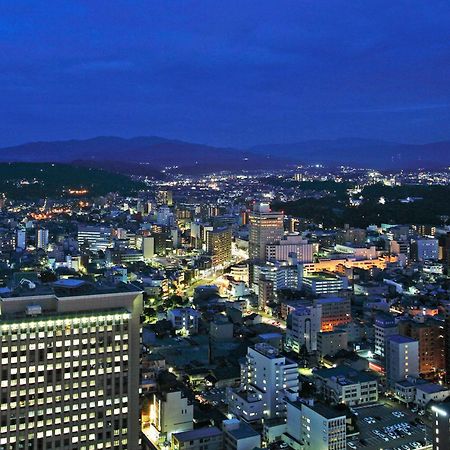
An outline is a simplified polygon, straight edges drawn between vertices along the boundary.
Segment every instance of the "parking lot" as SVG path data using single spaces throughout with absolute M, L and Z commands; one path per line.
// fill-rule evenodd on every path
M 401 410 L 386 404 L 378 404 L 373 406 L 354 408 L 358 418 L 358 425 L 360 433 L 359 438 L 349 439 L 348 448 L 354 450 L 354 449 L 377 450 L 409 450 L 420 449 L 430 442 L 431 436 L 431 431 L 422 424 L 417 422 L 418 416 L 409 411 Z

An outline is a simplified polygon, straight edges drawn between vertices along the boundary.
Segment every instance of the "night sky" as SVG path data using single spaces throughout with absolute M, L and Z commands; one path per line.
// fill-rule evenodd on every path
M 198 1 L 165 0 L 45 1 L 0 0 L 0 147 L 35 140 L 85 138 L 100 135 L 134 136 L 139 135 L 157 135 L 203 143 L 241 147 L 267 143 L 285 143 L 308 139 L 363 137 L 408 142 L 423 142 L 450 139 L 450 0 L 292 0 L 220 0 Z

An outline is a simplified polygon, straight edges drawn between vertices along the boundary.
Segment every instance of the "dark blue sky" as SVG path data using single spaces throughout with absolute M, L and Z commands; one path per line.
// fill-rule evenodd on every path
M 446 0 L 252 0 L 211 0 L 205 1 L 153 0 L 41 0 L 0 0 L 0 146 L 28 141 L 91 137 L 98 135 L 159 135 L 205 143 L 243 147 L 255 144 L 350 136 L 367 137 L 410 142 L 450 139 L 450 2 Z

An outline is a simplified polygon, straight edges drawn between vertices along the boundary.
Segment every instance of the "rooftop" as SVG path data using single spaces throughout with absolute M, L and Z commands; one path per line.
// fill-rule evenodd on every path
M 390 342 L 394 342 L 400 344 L 404 344 L 413 343 L 417 342 L 417 341 L 409 337 L 400 335 L 395 335 L 388 337 L 388 339 Z
M 221 435 L 223 432 L 216 427 L 212 426 L 210 427 L 206 427 L 188 431 L 177 433 L 173 435 L 179 442 L 184 442 L 204 438 L 212 437 Z

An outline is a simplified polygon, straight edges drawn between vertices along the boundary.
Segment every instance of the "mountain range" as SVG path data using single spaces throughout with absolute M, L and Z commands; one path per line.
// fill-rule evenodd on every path
M 445 167 L 450 165 L 450 141 L 435 142 L 426 144 L 406 144 L 376 140 L 353 138 L 329 140 L 312 140 L 288 144 L 271 144 L 254 146 L 247 149 L 224 148 L 164 138 L 156 136 L 125 138 L 105 136 L 85 140 L 45 141 L 34 142 L 0 149 L 0 162 L 52 162 L 71 163 L 75 162 L 79 165 L 104 168 L 120 172 L 154 176 L 164 170 L 177 171 L 184 173 L 204 173 L 222 170 L 238 170 L 279 169 L 301 164 L 350 165 L 358 167 L 370 167 L 378 169 L 404 169 Z

